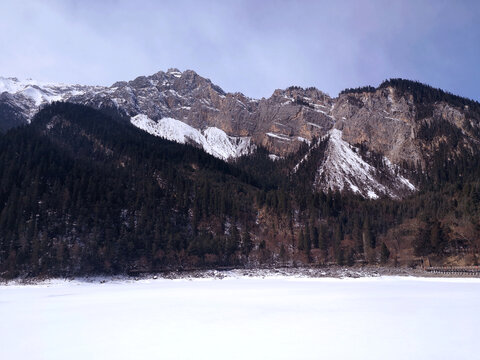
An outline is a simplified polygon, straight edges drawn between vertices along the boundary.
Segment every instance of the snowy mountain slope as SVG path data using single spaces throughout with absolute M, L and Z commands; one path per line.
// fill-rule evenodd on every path
M 359 154 L 359 150 L 342 139 L 342 131 L 337 129 L 331 129 L 326 138 L 328 142 L 323 160 L 318 166 L 317 172 L 315 177 L 314 186 L 318 189 L 326 191 L 330 190 L 349 191 L 356 193 L 364 197 L 374 199 L 384 196 L 389 196 L 394 198 L 398 198 L 405 194 L 416 190 L 415 186 L 407 179 L 400 175 L 395 173 L 395 168 L 385 157 L 383 160 L 385 165 L 380 169 L 373 166 L 363 159 Z M 302 163 L 308 160 L 309 152 L 295 167 L 295 172 Z M 313 145 L 310 151 L 315 151 L 315 145 Z
M 157 122 L 149 118 L 146 115 L 140 114 L 131 118 L 131 123 L 137 127 L 153 135 L 161 137 L 181 143 L 193 143 L 199 146 L 208 153 L 218 158 L 225 160 L 238 157 L 250 153 L 254 148 L 249 137 L 236 137 L 228 136 L 223 130 L 213 127 L 209 127 L 202 131 L 196 129 L 178 120 L 170 118 L 165 118 L 161 119 Z
M 212 150 L 211 154 L 215 156 L 215 153 L 219 155 L 218 157 L 225 159 L 234 158 L 249 154 L 255 149 L 255 145 L 251 141 L 251 137 L 237 137 L 229 136 L 221 129 L 214 127 L 208 127 L 203 132 L 208 148 Z
M 0 77 L 0 93 L 7 93 L 12 95 L 25 109 L 25 116 L 28 123 L 41 105 L 55 101 L 64 101 L 74 96 L 82 95 L 88 92 L 98 92 L 104 90 L 104 87 L 96 86 L 72 85 L 57 83 L 48 83 L 36 81 L 31 79 L 21 80 L 17 78 L 8 78 Z

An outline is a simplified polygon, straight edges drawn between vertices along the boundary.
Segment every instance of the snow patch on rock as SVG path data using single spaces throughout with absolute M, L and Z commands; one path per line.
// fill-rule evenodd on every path
M 214 127 L 210 127 L 203 130 L 203 135 L 206 139 L 207 147 L 212 152 L 206 151 L 217 157 L 224 159 L 235 158 L 249 154 L 253 148 L 250 137 L 237 137 L 229 136 L 221 129 Z
M 223 130 L 215 127 L 209 127 L 202 131 L 198 130 L 183 122 L 172 118 L 163 118 L 157 122 L 142 113 L 131 118 L 131 123 L 135 126 L 153 135 L 157 136 L 183 144 L 192 142 L 198 145 L 206 152 L 218 158 L 225 160 L 242 156 L 250 153 L 254 148 L 250 137 L 235 137 L 227 135 Z
M 285 135 L 281 134 L 271 133 L 272 132 L 267 132 L 266 135 L 272 138 L 278 139 L 284 141 L 290 141 L 293 140 L 289 137 Z

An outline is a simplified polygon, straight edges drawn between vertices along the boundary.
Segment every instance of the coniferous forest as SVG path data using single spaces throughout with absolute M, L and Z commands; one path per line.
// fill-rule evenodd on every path
M 261 146 L 252 154 L 230 163 L 219 160 L 192 146 L 179 144 L 147 134 L 119 117 L 84 106 L 67 103 L 54 103 L 45 107 L 36 115 L 31 124 L 16 128 L 0 135 L 0 275 L 5 278 L 19 276 L 69 276 L 89 274 L 116 274 L 204 268 L 316 265 L 345 265 L 382 264 L 390 266 L 418 266 L 425 257 L 440 263 L 461 258 L 469 264 L 477 264 L 480 233 L 480 169 L 478 157 L 466 151 L 457 151 L 455 157 L 449 156 L 446 149 L 437 151 L 427 172 L 411 168 L 420 191 L 402 200 L 389 199 L 367 200 L 352 193 L 316 192 L 311 187 L 316 166 L 325 149 L 325 139 L 316 139 L 316 149 L 294 174 L 290 170 L 309 151 L 306 143 L 297 152 L 273 162 Z M 418 135 L 427 139 L 434 134 L 446 134 L 449 146 L 455 146 L 457 134 L 447 122 L 426 125 Z

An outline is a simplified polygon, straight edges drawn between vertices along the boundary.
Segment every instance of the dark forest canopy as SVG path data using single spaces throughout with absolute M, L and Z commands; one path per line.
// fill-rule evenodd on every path
M 364 87 L 351 88 L 347 88 L 343 90 L 339 93 L 339 95 L 353 93 L 372 93 L 376 91 L 376 88 L 371 86 L 362 86 Z

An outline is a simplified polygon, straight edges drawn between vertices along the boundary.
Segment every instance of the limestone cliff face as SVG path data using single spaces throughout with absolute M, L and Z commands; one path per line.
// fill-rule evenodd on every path
M 399 96 L 393 88 L 385 88 L 372 93 L 346 94 L 340 95 L 336 100 L 333 114 L 337 120 L 336 127 L 343 130 L 343 139 L 352 144 L 365 144 L 368 148 L 384 155 L 394 163 L 400 163 L 404 160 L 416 161 L 421 159 L 415 135 L 416 124 L 415 119 L 415 106 L 411 97 Z
M 428 160 L 438 148 L 434 144 L 442 141 L 441 135 L 427 140 L 421 134 L 423 127 L 445 122 L 451 125 L 453 131 L 457 131 L 463 135 L 459 139 L 460 145 L 478 152 L 478 131 L 480 123 L 480 117 L 478 113 L 469 112 L 467 108 L 456 106 L 444 101 L 438 101 L 423 103 L 414 100 L 414 96 L 407 92 L 403 92 L 390 85 L 372 92 L 345 94 L 340 95 L 336 100 L 332 114 L 337 119 L 335 127 L 343 130 L 343 139 L 352 144 L 365 144 L 367 148 L 383 155 L 393 163 L 400 165 L 404 163 L 419 164 L 425 168 L 428 164 Z

